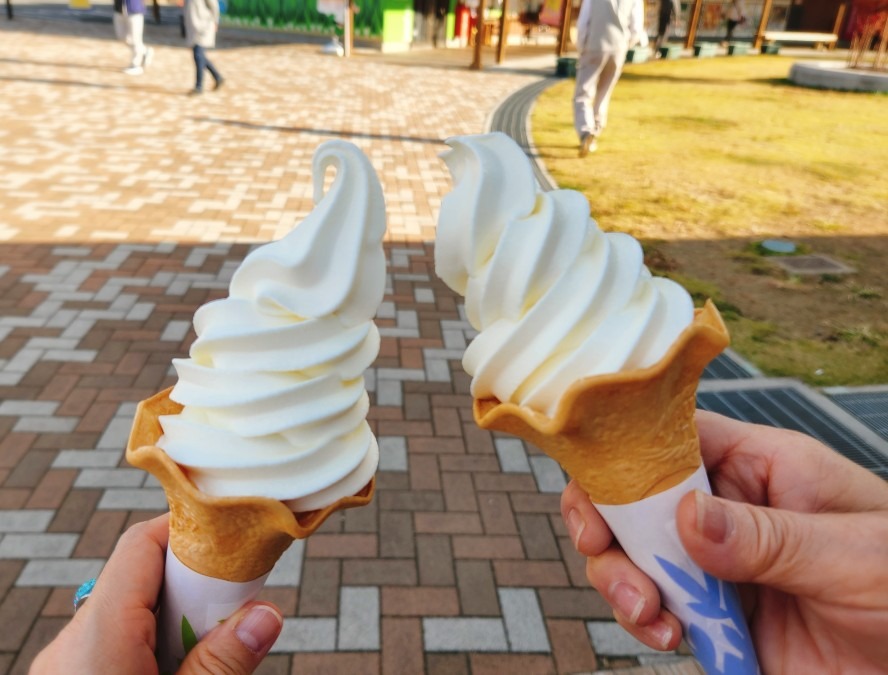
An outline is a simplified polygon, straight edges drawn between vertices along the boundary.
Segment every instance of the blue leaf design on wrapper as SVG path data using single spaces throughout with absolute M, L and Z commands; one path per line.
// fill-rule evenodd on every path
M 728 640 L 742 655 L 742 661 L 734 655 L 727 655 L 726 662 L 725 673 L 757 673 L 757 659 L 752 645 L 752 641 L 747 631 L 742 632 L 728 625 L 723 625 L 722 630 Z M 733 662 L 737 662 L 737 665 L 732 665 L 733 669 L 729 669 L 728 657 Z M 750 666 L 742 664 L 751 664 L 755 667 L 754 670 L 750 670 Z M 745 623 L 741 625 L 745 629 Z
M 688 607 L 694 611 L 698 615 L 714 619 L 731 619 L 731 614 L 726 610 L 717 605 L 695 602 L 688 604 Z
M 670 578 L 693 599 L 685 605 L 689 610 L 701 618 L 723 621 L 721 628 L 724 640 L 739 652 L 741 656 L 726 652 L 722 653 L 722 667 L 719 669 L 719 651 L 712 638 L 702 626 L 689 620 L 687 636 L 695 657 L 708 675 L 757 675 L 759 671 L 756 657 L 741 609 L 735 587 L 704 573 L 705 587 L 686 571 L 668 560 L 655 555 L 657 562 Z
M 699 601 L 704 602 L 708 599 L 708 592 L 689 574 L 673 563 L 658 556 L 654 557 L 660 565 L 675 583 Z
M 695 624 L 690 624 L 688 632 L 688 641 L 693 649 L 694 655 L 708 675 L 722 672 L 716 668 L 716 652 L 714 644 L 710 638 L 702 628 Z

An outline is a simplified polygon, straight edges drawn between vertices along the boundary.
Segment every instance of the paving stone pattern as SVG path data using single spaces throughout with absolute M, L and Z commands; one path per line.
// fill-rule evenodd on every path
M 187 51 L 177 46 L 176 26 L 148 26 L 148 38 L 158 51 L 152 68 L 140 79 L 121 74 L 127 50 L 109 38 L 111 26 L 18 19 L 0 24 L 0 566 L 0 673 L 25 673 L 32 658 L 68 621 L 74 587 L 98 573 L 125 528 L 165 511 L 165 497 L 154 479 L 128 466 L 122 455 L 136 403 L 175 382 L 170 360 L 185 355 L 194 336 L 190 321 L 197 306 L 224 295 L 231 275 L 253 244 L 283 235 L 311 209 L 310 154 L 326 138 L 347 137 L 364 148 L 383 179 L 389 218 L 387 291 L 377 319 L 383 337 L 380 355 L 366 377 L 372 403 L 369 417 L 381 449 L 377 496 L 371 506 L 334 515 L 310 540 L 295 543 L 278 563 L 262 595 L 285 611 L 284 631 L 260 673 L 582 673 L 604 668 L 697 672 L 688 658 L 662 663 L 618 631 L 608 607 L 585 582 L 583 560 L 573 551 L 558 511 L 564 476 L 552 461 L 515 438 L 497 437 L 475 427 L 461 356 L 472 334 L 457 298 L 434 276 L 432 244 L 436 212 L 450 179 L 437 156 L 447 135 L 481 132 L 491 111 L 506 95 L 539 77 L 528 73 L 474 73 L 358 54 L 351 62 L 318 55 L 316 47 L 287 44 L 225 45 L 212 56 L 230 82 L 220 93 L 187 99 L 193 67 Z

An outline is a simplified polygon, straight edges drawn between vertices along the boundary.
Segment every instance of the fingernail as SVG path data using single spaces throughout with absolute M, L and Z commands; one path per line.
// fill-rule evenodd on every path
M 585 528 L 586 524 L 582 517 L 576 509 L 571 509 L 568 514 L 567 520 L 567 524 L 570 535 L 575 547 L 578 548 L 579 539 Z
M 665 649 L 667 648 L 672 638 L 673 632 L 671 627 L 665 622 L 659 619 L 649 625 L 646 629 L 653 638 Z
M 702 492 L 695 491 L 697 530 L 703 537 L 714 543 L 724 543 L 733 531 L 734 525 L 732 517 L 730 513 L 721 502 L 716 499 L 709 497 Z
M 641 613 L 645 605 L 645 600 L 641 593 L 634 587 L 626 582 L 618 581 L 612 584 L 609 589 L 609 598 L 614 607 L 633 624 L 636 624 Z
M 281 628 L 283 619 L 274 609 L 266 605 L 256 605 L 249 610 L 236 626 L 235 633 L 238 639 L 252 652 L 258 654 L 263 654 L 269 650 L 277 638 Z

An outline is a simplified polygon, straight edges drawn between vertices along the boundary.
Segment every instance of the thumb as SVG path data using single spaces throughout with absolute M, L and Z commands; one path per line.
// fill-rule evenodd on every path
M 283 621 L 281 611 L 270 603 L 250 602 L 202 638 L 188 654 L 178 671 L 179 675 L 200 675 L 209 674 L 244 675 L 253 673 L 274 643 L 281 632 Z
M 681 540 L 687 552 L 704 571 L 729 581 L 764 584 L 795 595 L 814 595 L 822 591 L 824 586 L 847 575 L 847 566 L 843 572 L 842 555 L 824 556 L 824 550 L 841 551 L 845 541 L 851 551 L 855 527 L 838 515 L 800 513 L 730 501 L 695 491 L 683 497 L 678 506 L 676 522 Z

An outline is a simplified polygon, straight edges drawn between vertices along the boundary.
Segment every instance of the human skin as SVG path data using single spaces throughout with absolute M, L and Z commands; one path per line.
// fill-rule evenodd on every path
M 811 438 L 796 432 L 745 423 L 699 410 L 696 417 L 702 454 L 716 498 L 696 491 L 682 497 L 675 518 L 681 542 L 691 557 L 706 573 L 738 583 L 763 672 L 768 675 L 776 673 L 888 673 L 888 524 L 888 483 Z M 653 582 L 626 557 L 583 491 L 573 480 L 562 494 L 561 510 L 576 549 L 587 558 L 586 574 L 590 582 L 611 605 L 618 623 L 643 643 L 655 649 L 673 650 L 681 640 L 681 628 L 675 616 L 660 606 L 660 596 Z
M 158 667 L 154 654 L 157 624 L 154 613 L 163 580 L 164 558 L 169 536 L 169 514 L 133 526 L 123 534 L 100 576 L 92 593 L 63 630 L 34 660 L 30 672 L 35 675 L 67 672 L 108 674 L 127 673 L 158 673 Z M 256 669 L 280 633 L 282 623 L 281 612 L 271 603 L 250 602 L 206 636 L 191 650 L 178 671 L 179 675 L 195 675 L 205 673 L 224 673 L 228 675 L 251 673 Z

